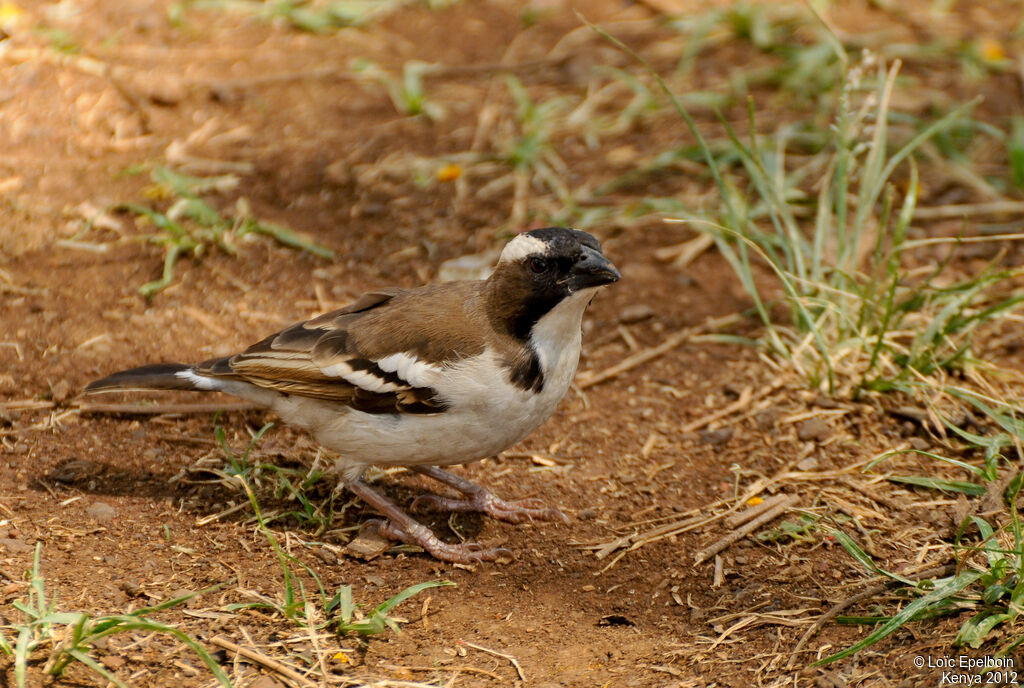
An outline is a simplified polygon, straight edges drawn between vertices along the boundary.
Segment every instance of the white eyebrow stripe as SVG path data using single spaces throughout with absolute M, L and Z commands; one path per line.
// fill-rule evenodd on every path
M 508 243 L 503 250 L 500 257 L 499 262 L 514 262 L 531 255 L 543 255 L 547 253 L 548 245 L 543 241 L 527 234 L 519 234 Z

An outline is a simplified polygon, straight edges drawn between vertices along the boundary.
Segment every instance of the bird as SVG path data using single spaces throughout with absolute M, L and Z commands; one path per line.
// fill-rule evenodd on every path
M 475 511 L 513 523 L 564 518 L 559 510 L 544 507 L 538 500 L 505 501 L 484 488 L 442 468 L 493 456 L 525 438 L 552 415 L 572 383 L 580 356 L 583 313 L 599 290 L 621 279 L 619 271 L 604 254 L 597 238 L 586 232 L 559 226 L 519 232 L 504 247 L 487 279 L 448 282 L 410 289 L 386 288 L 367 292 L 347 306 L 289 326 L 236 354 L 195 364 L 157 363 L 121 371 L 87 384 L 86 393 L 126 390 L 183 390 L 223 392 L 269 408 L 287 424 L 300 428 L 338 456 L 333 467 L 340 484 L 385 518 L 373 522 L 384 538 L 417 545 L 438 560 L 460 563 L 497 560 L 511 554 L 503 548 L 486 548 L 474 542 L 447 543 L 362 478 L 368 466 L 402 466 L 453 487 L 463 498 L 423 495 L 411 505 L 438 511 Z

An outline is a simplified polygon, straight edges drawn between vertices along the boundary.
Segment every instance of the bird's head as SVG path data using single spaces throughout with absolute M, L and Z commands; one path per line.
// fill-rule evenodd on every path
M 499 316 L 509 322 L 509 330 L 517 337 L 525 338 L 538 320 L 561 302 L 569 298 L 588 302 L 598 288 L 619 281 L 620 273 L 603 254 L 598 240 L 590 234 L 582 231 L 558 227 L 533 230 L 517 235 L 505 246 L 489 282 L 490 299 Z

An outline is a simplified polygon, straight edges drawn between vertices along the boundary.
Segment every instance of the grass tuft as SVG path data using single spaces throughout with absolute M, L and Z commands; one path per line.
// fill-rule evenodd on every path
M 42 543 L 38 543 L 35 550 L 32 569 L 29 573 L 30 585 L 27 597 L 11 604 L 22 616 L 22 621 L 0 625 L 0 652 L 14 658 L 15 686 L 25 688 L 28 684 L 28 668 L 31 663 L 43 662 L 43 671 L 51 677 L 60 678 L 72 663 L 78 662 L 118 688 L 128 688 L 126 684 L 92 656 L 95 644 L 104 638 L 122 633 L 144 631 L 170 635 L 195 652 L 222 687 L 231 688 L 231 683 L 213 657 L 195 640 L 177 628 L 151 620 L 149 615 L 175 607 L 193 598 L 224 587 L 216 586 L 124 614 L 95 617 L 85 612 L 64 612 L 58 610 L 56 595 L 48 599 L 41 564 Z
M 444 118 L 445 110 L 438 104 L 428 99 L 422 78 L 434 67 L 430 63 L 414 60 L 407 61 L 403 66 L 401 76 L 396 76 L 371 61 L 361 58 L 351 62 L 350 68 L 368 81 L 381 85 L 386 89 L 396 111 L 406 116 L 413 117 L 421 115 L 434 122 L 438 122 Z
M 195 9 L 218 11 L 231 11 L 252 16 L 268 22 L 282 22 L 298 30 L 318 34 L 327 33 L 348 27 L 362 27 L 409 4 L 409 0 L 328 0 L 319 2 L 307 0 L 182 0 L 171 5 L 168 10 L 168 19 L 172 26 L 179 27 L 185 25 L 186 10 Z
M 211 193 L 230 191 L 238 186 L 238 178 L 231 175 L 211 177 L 194 177 L 182 174 L 163 166 L 154 166 L 150 174 L 153 184 L 145 191 L 162 209 L 138 203 L 120 203 L 115 209 L 133 215 L 138 224 L 151 226 L 156 230 L 142 237 L 144 241 L 162 246 L 165 252 L 161 277 L 138 288 L 139 293 L 150 298 L 173 283 L 175 267 L 179 259 L 189 254 L 198 257 L 214 247 L 230 255 L 238 253 L 238 242 L 248 235 L 265 235 L 286 247 L 304 251 L 328 260 L 333 259 L 333 253 L 284 226 L 257 219 L 253 214 L 246 199 L 239 197 L 232 215 L 225 215 L 203 198 Z
M 257 521 L 257 527 L 275 553 L 282 571 L 283 593 L 279 599 L 262 598 L 258 601 L 228 605 L 227 610 L 260 609 L 277 613 L 300 627 L 311 631 L 328 629 L 341 636 L 351 633 L 363 636 L 379 634 L 389 629 L 399 633 L 401 620 L 391 614 L 392 610 L 406 600 L 427 589 L 455 585 L 449 581 L 427 581 L 408 587 L 367 612 L 362 612 L 354 601 L 351 585 L 341 585 L 333 595 L 329 595 L 315 570 L 285 550 L 269 527 L 247 476 L 251 474 L 250 454 L 255 446 L 272 426 L 269 422 L 256 432 L 241 456 L 236 457 L 227 442 L 222 428 L 216 427 L 215 435 L 228 461 L 236 470 L 236 479 L 246 492 Z M 302 577 L 296 573 L 296 569 L 305 573 L 315 586 L 315 593 L 310 594 Z
M 888 475 L 889 480 L 914 487 L 995 501 L 995 510 L 965 515 L 953 549 L 959 563 L 954 575 L 917 583 L 883 570 L 850 537 L 837 530 L 834 537 L 871 573 L 897 580 L 908 602 L 892 616 L 844 617 L 844 621 L 878 626 L 858 643 L 818 662 L 824 664 L 848 657 L 877 642 L 910 621 L 970 611 L 955 642 L 976 648 L 1000 635 L 996 629 L 1013 628 L 1024 593 L 1024 541 L 1015 502 L 1024 478 L 1019 461 L 1024 435 L 1019 398 L 1000 379 L 1013 379 L 977 354 L 974 337 L 987 326 L 1009 321 L 1024 299 L 1019 287 L 1022 270 L 998 268 L 996 262 L 968 273 L 956 261 L 955 249 L 974 237 L 913 238 L 920 186 L 917 160 L 938 154 L 953 162 L 976 131 L 1006 142 L 1012 173 L 1019 131 L 1007 137 L 977 126 L 969 116 L 977 101 L 968 102 L 931 121 L 920 121 L 892 110 L 901 62 L 888 65 L 868 52 L 853 64 L 833 36 L 833 61 L 817 56 L 817 70 L 836 66 L 838 90 L 821 85 L 823 103 L 834 90 L 832 123 L 826 129 L 808 129 L 806 124 L 783 123 L 767 134 L 760 134 L 752 98 L 745 129 L 718 114 L 729 145 L 707 140 L 682 101 L 642 58 L 611 36 L 594 29 L 645 64 L 693 135 L 699 155 L 718 190 L 720 209 L 713 213 L 687 212 L 674 219 L 710 235 L 753 303 L 751 311 L 762 326 L 757 336 L 742 341 L 763 349 L 772 365 L 795 374 L 813 388 L 837 396 L 859 399 L 897 393 L 924 410 L 936 437 L 963 459 L 932 452 L 915 452 L 969 477 L 938 475 Z M 745 14 L 731 16 L 736 33 L 769 50 L 773 37 L 757 29 Z M 954 250 L 940 263 L 921 262 L 920 249 L 947 242 Z M 767 537 L 800 537 L 808 523 L 788 522 Z M 1024 643 L 1020 633 L 998 651 L 1006 654 Z M 969 417 L 979 432 L 966 431 L 956 416 Z M 882 455 L 874 464 L 914 450 L 897 449 Z

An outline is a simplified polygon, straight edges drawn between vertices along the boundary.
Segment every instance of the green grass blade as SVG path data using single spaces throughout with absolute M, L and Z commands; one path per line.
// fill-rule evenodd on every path
M 131 616 L 143 616 L 175 607 L 194 598 L 199 597 L 208 593 L 220 590 L 234 582 L 234 578 L 232 580 L 205 588 L 197 591 L 188 593 L 165 601 L 152 606 L 141 608 L 130 613 Z
M 15 680 L 18 688 L 24 688 L 27 684 L 27 669 L 28 657 L 31 651 L 31 641 L 32 629 L 30 625 L 26 624 L 21 626 L 15 648 Z
M 1024 632 L 1022 634 L 1005 646 L 1000 649 L 996 655 L 998 657 L 1008 656 L 1015 652 L 1021 645 L 1024 645 Z
M 129 688 L 126 684 L 119 679 L 97 661 L 87 654 L 76 648 L 73 648 L 66 651 L 68 655 L 89 668 L 102 677 L 119 688 Z M 59 673 L 53 674 L 59 676 Z
M 934 589 L 912 602 L 869 635 L 853 645 L 839 652 L 829 656 L 812 664 L 813 667 L 822 666 L 846 658 L 879 641 L 891 634 L 913 618 L 920 612 L 932 607 L 967 588 L 980 578 L 983 573 L 976 571 L 965 571 L 954 577 L 945 579 L 941 583 L 937 583 Z
M 887 571 L 878 566 L 873 560 L 856 542 L 853 538 L 843 531 L 829 528 L 828 532 L 833 535 L 849 554 L 866 568 L 871 573 L 882 576 L 887 577 L 911 586 L 917 585 L 914 581 Z
M 90 618 L 89 615 L 79 612 L 53 612 L 41 616 L 35 619 L 35 623 L 41 625 L 47 624 L 52 625 L 66 625 L 70 626 L 83 625 Z
M 996 613 L 989 611 L 984 611 L 975 615 L 962 625 L 953 643 L 956 646 L 968 645 L 975 649 L 985 643 L 993 629 L 1000 624 L 1014 619 L 1016 615 L 1009 613 Z
M 333 260 L 335 255 L 331 250 L 303 238 L 288 228 L 274 223 L 251 220 L 245 224 L 245 230 L 269 236 L 279 243 L 287 247 L 302 250 L 322 258 Z
M 457 584 L 450 581 L 426 581 L 409 587 L 386 601 L 374 609 L 374 613 L 386 614 L 398 605 L 422 591 L 430 588 L 454 586 Z
M 1019 188 L 1024 187 L 1024 116 L 1017 115 L 1012 118 L 1012 127 L 1011 134 L 1007 140 L 1008 155 L 1011 171 L 1011 179 L 1014 185 Z
M 148 298 L 168 287 L 174 279 L 174 267 L 181 254 L 187 249 L 180 244 L 176 243 L 167 244 L 161 278 L 145 284 L 138 288 L 138 292 L 143 296 Z
M 188 232 L 176 222 L 172 220 L 166 215 L 141 204 L 129 203 L 121 203 L 114 207 L 117 210 L 130 212 L 145 217 L 158 229 L 167 233 L 176 240 L 184 240 L 188 238 Z
M 979 467 L 962 461 L 923 450 L 908 448 L 887 451 L 872 460 L 864 469 L 866 471 L 872 468 L 881 462 L 893 456 L 905 454 L 914 454 L 927 457 L 951 465 L 956 466 L 974 474 L 983 479 L 985 478 L 985 470 Z
M 189 648 L 200 658 L 221 685 L 225 688 L 232 688 L 230 681 L 214 657 L 198 642 L 180 629 L 147 619 L 128 614 L 118 616 L 106 617 L 104 621 L 115 621 L 115 624 L 102 633 L 94 634 L 91 638 L 96 639 L 120 633 L 138 630 L 154 632 L 170 635 Z
M 886 479 L 891 481 L 948 492 L 958 492 L 970 496 L 979 497 L 985 494 L 987 490 L 985 486 L 964 481 L 950 480 L 920 476 L 890 476 Z
M 896 152 L 890 159 L 882 171 L 881 176 L 883 180 L 889 179 L 895 170 L 903 161 L 923 144 L 940 132 L 949 128 L 963 117 L 963 115 L 970 111 L 982 101 L 982 97 L 977 97 L 965 104 L 956 108 L 940 119 L 926 127 Z

